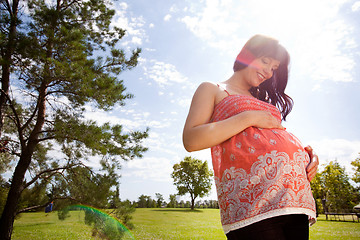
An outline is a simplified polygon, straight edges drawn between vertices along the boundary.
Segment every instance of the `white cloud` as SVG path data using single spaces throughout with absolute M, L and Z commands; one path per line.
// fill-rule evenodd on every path
M 133 38 L 132 36 L 131 43 L 137 45 L 141 45 L 142 43 L 142 39 L 138 37 L 134 36 Z
M 171 6 L 171 7 L 169 11 L 173 13 L 178 12 L 179 9 L 178 9 L 176 5 L 175 5 Z
M 189 108 L 189 107 L 191 103 L 191 98 L 180 98 L 177 103 L 179 103 L 177 104 L 184 108 Z
M 166 85 L 171 85 L 174 83 L 182 83 L 186 82 L 187 78 L 183 76 L 180 72 L 178 72 L 175 66 L 171 64 L 158 61 L 154 60 L 150 60 L 148 65 L 144 67 L 144 75 L 156 82 L 160 87 L 164 87 Z
M 145 157 L 141 159 L 136 159 L 135 161 L 131 161 L 124 163 L 124 167 L 126 170 L 121 173 L 125 177 L 132 176 L 136 177 L 140 181 L 145 180 L 152 181 L 169 182 L 173 182 L 170 175 L 173 170 L 172 166 L 176 163 L 180 162 L 186 156 L 190 156 L 204 161 L 206 160 L 210 169 L 212 169 L 210 149 L 206 150 L 200 151 L 194 153 L 182 155 L 179 158 L 178 152 L 174 152 L 168 153 L 167 157 L 159 157 L 153 156 L 149 157 Z M 157 152 L 158 150 L 151 149 L 152 152 Z M 215 187 L 213 190 L 215 191 Z M 161 153 L 164 154 L 164 152 Z
M 168 14 L 164 17 L 164 21 L 169 21 L 170 20 L 172 16 L 169 14 Z
M 352 6 L 352 11 L 355 11 L 353 12 L 358 11 L 360 10 L 360 1 L 355 2 Z
M 129 109 L 126 107 L 120 107 L 116 108 L 112 111 L 107 112 L 107 111 L 92 108 L 91 106 L 87 105 L 86 107 L 86 111 L 84 115 L 85 119 L 87 119 L 95 121 L 99 124 L 103 124 L 107 123 L 114 124 L 119 124 L 123 125 L 124 130 L 127 131 L 135 130 L 144 129 L 144 126 L 148 126 L 150 124 L 148 119 L 150 116 L 150 112 L 138 112 L 133 109 Z M 134 103 L 131 107 L 137 106 Z
M 355 66 L 355 61 L 351 52 L 357 45 L 356 41 L 352 38 L 353 28 L 347 25 L 346 21 L 342 20 L 338 15 L 340 7 L 348 0 L 325 0 L 317 1 L 307 0 L 296 2 L 285 0 L 263 1 L 242 1 L 230 0 L 224 1 L 206 0 L 199 3 L 189 3 L 190 7 L 182 12 L 184 16 L 179 19 L 193 34 L 204 41 L 211 47 L 218 49 L 224 54 L 224 58 L 228 57 L 234 59 L 246 40 L 254 34 L 259 33 L 272 36 L 280 40 L 288 49 L 292 58 L 294 69 L 298 69 L 300 74 L 312 77 L 316 81 L 321 82 L 330 80 L 335 81 L 348 82 L 355 81 L 352 74 Z M 352 9 L 358 11 L 360 2 L 356 2 Z M 244 31 L 251 35 L 243 36 Z
M 129 176 L 137 178 L 143 180 L 149 180 L 165 182 L 172 182 L 170 175 L 172 171 L 172 164 L 170 159 L 163 157 L 157 158 L 159 157 L 145 157 L 141 159 L 136 159 L 136 161 L 130 161 L 124 164 L 126 167 L 126 171 L 121 174 L 126 177 Z
M 355 160 L 359 156 L 360 152 L 360 141 L 351 141 L 344 139 L 322 139 L 324 140 L 310 142 L 310 144 L 319 157 L 320 165 L 326 165 L 331 161 L 337 161 L 340 165 L 344 166 L 346 170 L 349 174 L 353 173 L 351 162 Z M 318 168 L 323 169 L 323 166 L 321 166 Z
M 115 9 L 116 13 L 111 24 L 126 30 L 126 32 L 122 42 L 122 46 L 133 45 L 137 46 L 142 45 L 144 40 L 147 41 L 148 37 L 145 30 L 145 20 L 142 16 L 132 17 L 132 12 L 129 12 L 128 5 L 123 2 L 115 5 Z

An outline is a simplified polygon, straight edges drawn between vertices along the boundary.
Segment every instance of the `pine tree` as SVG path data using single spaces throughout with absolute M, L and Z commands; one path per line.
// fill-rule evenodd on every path
M 20 211 L 18 204 L 23 190 L 41 180 L 50 181 L 54 179 L 69 176 L 81 167 L 86 167 L 83 161 L 93 154 L 99 156 L 110 166 L 120 168 L 120 160 L 128 160 L 141 156 L 147 149 L 141 145 L 141 140 L 147 137 L 148 130 L 125 132 L 121 125 L 112 125 L 108 123 L 100 125 L 93 121 L 84 119 L 85 105 L 107 111 L 118 105 L 124 106 L 126 100 L 131 99 L 132 95 L 126 92 L 123 80 L 118 80 L 118 75 L 125 70 L 135 68 L 141 49 L 135 49 L 131 54 L 117 48 L 118 44 L 126 31 L 117 27 L 110 28 L 111 20 L 115 13 L 104 1 L 98 0 L 83 1 L 79 0 L 31 0 L 23 2 L 4 0 L 0 2 L 1 65 L 0 134 L 1 154 L 8 154 L 16 164 L 8 191 L 6 202 L 0 220 L 0 239 L 10 239 L 15 215 Z M 62 156 L 49 156 L 48 152 L 61 147 Z M 28 172 L 31 179 L 24 178 Z

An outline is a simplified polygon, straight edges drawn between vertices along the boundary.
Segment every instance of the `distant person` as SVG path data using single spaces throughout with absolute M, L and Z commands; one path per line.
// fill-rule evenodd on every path
M 53 201 L 47 205 L 45 209 L 45 213 L 48 213 L 52 211 L 53 207 Z
M 273 239 L 279 240 L 286 239 L 309 239 L 309 223 L 315 222 L 316 214 L 315 205 L 310 186 L 311 179 L 315 176 L 318 165 L 318 158 L 310 146 L 304 148 L 298 139 L 284 128 L 281 123 L 291 111 L 293 104 L 292 99 L 284 92 L 288 81 L 288 67 L 290 59 L 287 50 L 274 39 L 263 35 L 254 35 L 245 45 L 237 57 L 233 67 L 234 73 L 228 80 L 217 84 L 205 82 L 200 85 L 194 94 L 183 132 L 183 143 L 188 152 L 211 148 L 212 160 L 213 165 L 222 225 L 228 239 Z

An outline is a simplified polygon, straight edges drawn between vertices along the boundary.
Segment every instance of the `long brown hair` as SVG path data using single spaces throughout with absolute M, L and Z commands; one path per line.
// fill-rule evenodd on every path
M 288 81 L 288 77 L 290 57 L 286 49 L 275 39 L 261 35 L 256 35 L 248 40 L 237 57 L 233 68 L 234 72 L 239 71 L 247 67 L 254 59 L 262 57 L 271 57 L 281 62 L 278 69 L 274 71 L 273 76 L 269 79 L 265 81 L 257 87 L 252 87 L 249 92 L 256 98 L 276 106 L 280 110 L 283 120 L 285 120 L 287 115 L 289 114 L 293 106 L 293 99 L 284 93 Z

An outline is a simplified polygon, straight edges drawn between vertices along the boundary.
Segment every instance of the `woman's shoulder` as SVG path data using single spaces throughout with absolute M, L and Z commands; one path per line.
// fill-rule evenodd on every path
M 195 94 L 195 95 L 199 95 L 204 96 L 204 95 L 209 96 L 216 96 L 219 90 L 218 86 L 214 83 L 210 82 L 202 82 L 197 88 Z
M 198 87 L 197 92 L 200 94 L 204 94 L 213 96 L 216 100 L 216 102 L 217 102 L 228 95 L 228 93 L 225 93 L 224 89 L 222 88 L 220 83 L 208 82 L 202 82 Z
M 211 82 L 202 82 L 198 87 L 198 89 L 209 91 L 218 91 L 219 85 L 215 83 Z

